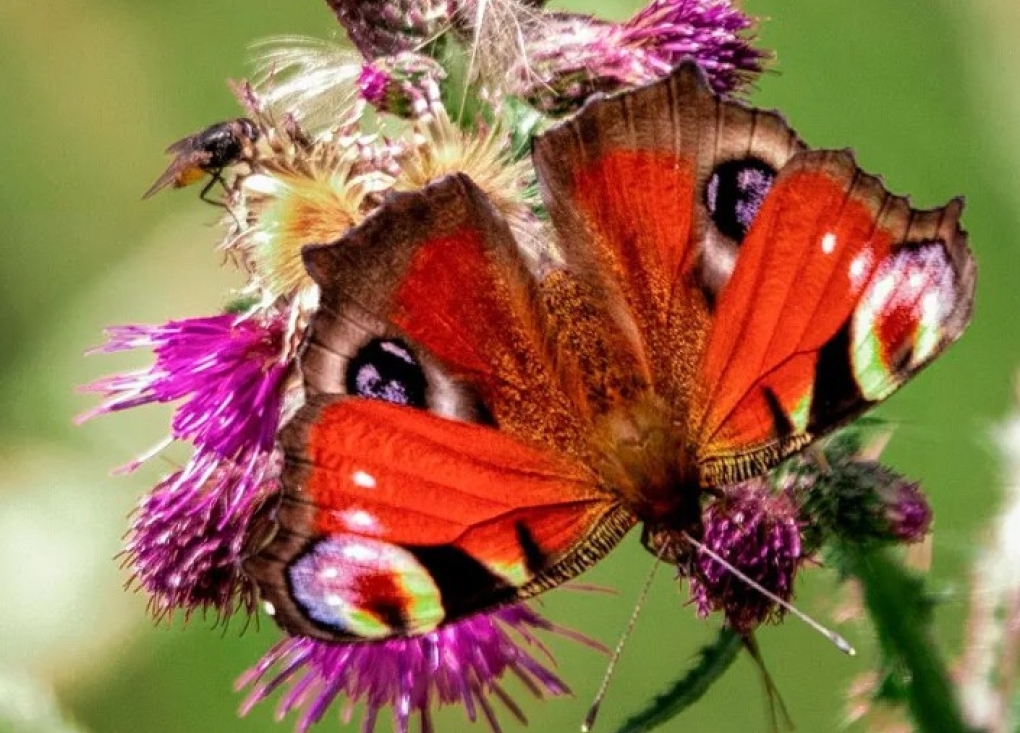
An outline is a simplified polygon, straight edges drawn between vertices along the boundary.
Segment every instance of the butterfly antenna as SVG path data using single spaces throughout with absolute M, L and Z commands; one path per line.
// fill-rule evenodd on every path
M 645 581 L 629 620 L 611 656 L 598 690 L 581 726 L 582 733 L 589 733 L 594 726 L 599 710 L 624 647 L 635 627 L 638 618 L 645 604 L 647 598 L 661 558 L 662 550 L 660 550 Z
M 725 568 L 738 578 L 773 602 L 801 620 L 830 641 L 841 651 L 850 656 L 856 655 L 856 650 L 847 640 L 837 633 L 829 629 L 802 611 L 764 587 L 745 574 L 708 547 L 692 537 L 687 533 L 683 533 L 686 540 Z

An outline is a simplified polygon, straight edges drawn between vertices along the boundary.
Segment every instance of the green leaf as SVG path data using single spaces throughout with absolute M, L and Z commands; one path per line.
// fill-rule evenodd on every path
M 640 733 L 654 729 L 678 715 L 700 699 L 709 688 L 731 665 L 743 647 L 742 637 L 731 629 L 722 628 L 714 641 L 700 650 L 696 664 L 686 674 L 657 696 L 641 711 L 631 717 L 617 729 L 617 733 Z
M 443 67 L 447 75 L 440 83 L 440 92 L 441 100 L 451 119 L 457 126 L 464 130 L 472 131 L 477 129 L 479 119 L 492 124 L 493 116 L 491 106 L 485 102 L 485 97 L 481 94 L 476 80 L 471 79 L 470 58 L 468 51 L 452 33 L 445 33 L 430 46 L 429 54 Z
M 532 140 L 550 121 L 533 107 L 518 97 L 506 97 L 503 103 L 503 117 L 511 135 L 511 142 L 512 158 L 517 161 L 530 156 Z

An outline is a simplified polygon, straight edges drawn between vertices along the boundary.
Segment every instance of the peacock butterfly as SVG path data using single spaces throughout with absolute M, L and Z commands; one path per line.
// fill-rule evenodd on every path
M 471 179 L 455 174 L 416 192 L 395 194 L 371 217 L 333 244 L 305 248 L 305 266 L 322 291 L 299 360 L 307 400 L 281 433 L 285 464 L 274 535 L 246 564 L 282 626 L 292 633 L 335 642 L 359 642 L 426 633 L 458 618 L 523 599 L 565 582 L 598 561 L 637 523 L 644 524 L 643 542 L 656 556 L 676 560 L 699 527 L 702 500 L 712 489 L 755 476 L 887 397 L 961 335 L 971 314 L 976 269 L 959 221 L 961 200 L 921 212 L 858 168 L 849 152 L 809 150 L 779 115 L 716 97 L 692 63 L 660 82 L 592 103 L 533 142 L 533 161 L 552 233 L 545 258 L 537 264 L 523 256 L 506 223 Z

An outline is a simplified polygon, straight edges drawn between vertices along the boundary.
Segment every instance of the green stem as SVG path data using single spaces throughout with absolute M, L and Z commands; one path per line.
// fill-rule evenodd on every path
M 476 130 L 479 118 L 491 121 L 491 109 L 478 93 L 477 84 L 470 79 L 469 53 L 461 43 L 448 32 L 435 41 L 430 48 L 430 55 L 443 67 L 447 75 L 440 85 L 442 103 L 455 124 L 463 130 Z
M 864 590 L 864 600 L 883 647 L 889 656 L 899 662 L 907 672 L 905 685 L 909 708 L 922 733 L 978 733 L 964 722 L 949 675 L 931 634 L 928 604 L 921 581 L 893 560 L 886 551 L 849 545 L 843 548 L 848 570 L 861 582 Z

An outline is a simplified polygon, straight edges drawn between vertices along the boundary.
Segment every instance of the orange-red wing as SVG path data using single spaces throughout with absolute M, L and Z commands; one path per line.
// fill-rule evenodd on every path
M 848 152 L 815 151 L 798 154 L 782 169 L 760 207 L 741 248 L 734 273 L 719 298 L 703 366 L 704 411 L 695 429 L 706 484 L 717 484 L 764 470 L 801 445 L 851 418 L 888 396 L 960 335 L 969 318 L 973 299 L 974 265 L 958 220 L 962 206 L 958 200 L 934 211 L 915 211 L 904 198 L 891 195 L 879 180 L 860 171 Z
M 320 308 L 313 319 L 301 364 L 307 389 L 312 393 L 351 394 L 352 359 L 372 340 L 401 343 L 422 366 L 427 389 L 422 407 L 451 418 L 494 423 L 514 435 L 578 455 L 585 449 L 584 427 L 555 370 L 546 345 L 546 320 L 536 284 L 506 224 L 475 185 L 466 176 L 450 176 L 420 191 L 393 195 L 380 211 L 335 244 L 305 250 L 307 268 L 321 288 Z
M 273 541 L 249 564 L 282 625 L 293 632 L 335 640 L 356 640 L 424 632 L 461 616 L 526 597 L 576 575 L 608 551 L 633 524 L 633 518 L 596 485 L 596 479 L 583 465 L 549 450 L 527 445 L 494 428 L 437 417 L 429 412 L 378 401 L 325 395 L 312 399 L 287 426 L 281 438 L 288 462 L 282 479 L 286 489 L 277 516 L 279 528 Z
M 929 212 L 915 210 L 857 167 L 846 153 L 809 152 L 780 116 L 716 97 L 692 63 L 661 82 L 588 105 L 577 117 L 551 129 L 535 145 L 535 164 L 566 271 L 588 288 L 629 349 L 617 349 L 623 365 L 642 375 L 673 411 L 673 423 L 699 464 L 700 483 L 712 486 L 761 473 L 798 448 L 886 397 L 961 334 L 970 314 L 974 282 L 973 263 L 959 224 L 960 202 Z M 556 309 L 557 327 L 572 343 L 587 341 L 568 310 Z

